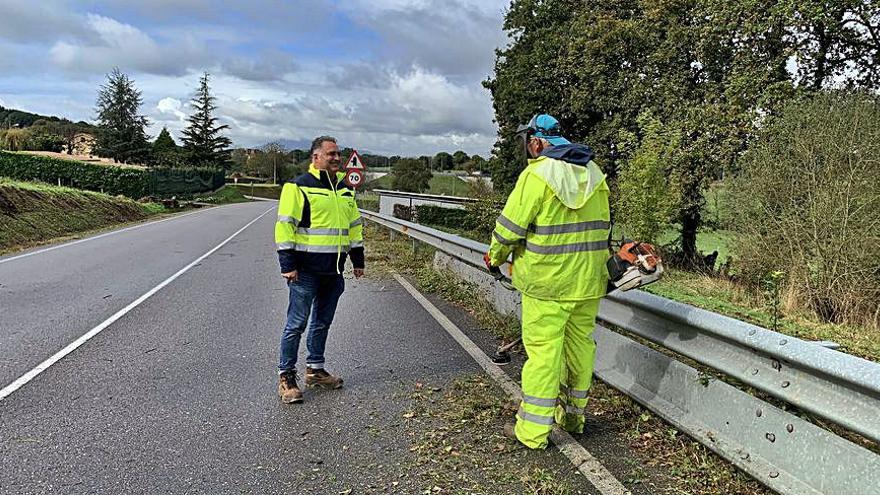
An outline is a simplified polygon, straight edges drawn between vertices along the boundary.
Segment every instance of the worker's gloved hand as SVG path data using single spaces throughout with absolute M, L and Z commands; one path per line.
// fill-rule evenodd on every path
M 502 271 L 501 273 L 500 267 L 492 265 L 489 254 L 488 253 L 484 255 L 483 260 L 489 273 L 493 275 L 496 280 L 500 280 L 503 276 Z

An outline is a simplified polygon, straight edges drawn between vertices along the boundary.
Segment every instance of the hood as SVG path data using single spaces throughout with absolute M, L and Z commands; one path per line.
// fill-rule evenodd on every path
M 573 144 L 556 146 L 546 151 L 538 158 L 530 161 L 534 165 L 533 172 L 544 181 L 558 199 L 567 207 L 571 209 L 578 209 L 584 206 L 591 196 L 605 182 L 605 176 L 596 164 L 591 161 L 593 153 L 588 146 Z
M 594 157 L 594 153 L 590 147 L 585 145 L 573 143 L 562 145 L 554 146 L 547 149 L 543 150 L 540 156 L 544 156 L 567 162 L 576 165 L 585 166 L 591 162 Z

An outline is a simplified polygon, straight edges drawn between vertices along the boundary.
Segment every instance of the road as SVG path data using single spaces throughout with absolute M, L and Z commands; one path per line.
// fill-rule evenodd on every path
M 220 207 L 21 257 L 0 257 L 0 387 L 6 387 L 116 314 L 115 320 L 77 348 L 0 400 L 0 493 L 364 493 L 373 492 L 420 493 L 420 480 L 408 475 L 407 458 L 411 442 L 400 419 L 408 404 L 406 395 L 416 381 L 428 379 L 437 384 L 480 368 L 396 282 L 385 280 L 348 280 L 328 345 L 328 368 L 346 377 L 346 388 L 336 391 L 307 391 L 305 405 L 282 405 L 277 397 L 277 345 L 284 318 L 287 288 L 279 277 L 272 237 L 274 203 L 257 202 Z M 198 262 L 225 240 L 229 242 Z

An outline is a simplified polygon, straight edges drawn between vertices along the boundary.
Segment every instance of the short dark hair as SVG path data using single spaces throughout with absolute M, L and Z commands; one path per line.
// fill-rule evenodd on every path
M 321 148 L 324 142 L 331 142 L 335 143 L 337 142 L 336 138 L 329 136 L 324 135 L 318 137 L 313 140 L 311 145 L 310 154 L 314 154 L 317 150 Z

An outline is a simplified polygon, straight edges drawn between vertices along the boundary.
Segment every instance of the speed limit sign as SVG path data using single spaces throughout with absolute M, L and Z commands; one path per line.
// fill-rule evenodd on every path
M 354 189 L 356 189 L 362 185 L 364 181 L 364 175 L 363 170 L 359 169 L 348 169 L 346 173 L 345 181 L 348 186 Z

